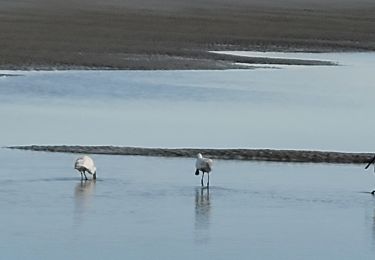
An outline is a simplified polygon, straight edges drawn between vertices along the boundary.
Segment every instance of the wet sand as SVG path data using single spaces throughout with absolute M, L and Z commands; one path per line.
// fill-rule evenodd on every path
M 0 69 L 150 69 L 215 69 L 244 68 L 233 63 L 239 61 L 234 57 L 208 53 L 207 50 L 250 50 L 273 51 L 307 51 L 311 52 L 334 51 L 375 51 L 375 2 L 366 0 L 335 0 L 325 1 L 319 0 L 253 1 L 237 0 L 233 1 L 225 0 L 186 1 L 180 0 L 103 1 L 75 0 L 64 1 L 52 0 L 15 0 L 0 2 Z M 259 60 L 247 59 L 247 63 L 259 63 Z M 276 62 L 272 60 L 263 60 L 267 63 Z M 291 64 L 302 61 L 286 61 Z
M 166 157 L 195 157 L 197 153 L 203 153 L 207 156 L 214 159 L 233 160 L 244 160 L 265 161 L 286 162 L 313 163 L 339 163 L 364 164 L 372 159 L 373 154 L 367 153 L 347 153 L 341 152 L 319 151 L 289 150 L 257 149 L 205 149 L 179 148 L 175 149 L 161 148 L 120 147 L 116 146 L 67 146 L 63 145 L 59 146 L 42 146 L 32 145 L 30 146 L 12 146 L 7 148 L 25 150 L 49 152 L 72 153 L 95 154 L 122 155 L 136 155 L 143 156 Z

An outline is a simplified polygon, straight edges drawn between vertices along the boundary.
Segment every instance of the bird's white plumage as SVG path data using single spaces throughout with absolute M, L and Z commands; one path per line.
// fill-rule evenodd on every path
M 90 173 L 91 174 L 95 174 L 96 172 L 96 168 L 93 159 L 88 156 L 85 155 L 85 156 L 77 158 L 77 159 L 75 162 L 74 168 L 78 170 L 79 171 L 86 171 Z
M 197 156 L 196 163 L 195 162 L 196 169 L 207 173 L 211 172 L 213 164 L 213 160 L 212 160 L 208 158 L 204 158 L 200 152 Z

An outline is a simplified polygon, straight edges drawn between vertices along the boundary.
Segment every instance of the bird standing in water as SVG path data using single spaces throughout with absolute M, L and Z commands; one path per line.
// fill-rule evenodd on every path
M 204 175 L 206 172 L 208 176 L 207 187 L 208 189 L 209 185 L 209 173 L 211 172 L 213 164 L 213 160 L 212 160 L 208 158 L 204 158 L 201 153 L 198 153 L 195 165 L 196 167 L 195 175 L 199 175 L 200 170 L 202 173 L 201 184 L 202 188 L 204 185 L 203 181 L 204 179 Z
M 85 156 L 77 158 L 77 159 L 75 162 L 74 168 L 80 172 L 82 181 L 84 175 L 86 181 L 87 180 L 88 180 L 86 173 L 87 172 L 93 175 L 93 180 L 97 179 L 96 178 L 96 167 L 95 167 L 93 159 L 88 156 L 85 155 Z
M 375 166 L 374 161 L 375 163 L 375 155 L 368 163 L 365 168 L 366 169 L 368 169 L 371 164 L 374 164 L 374 169 L 374 173 L 375 171 Z M 374 190 L 370 193 L 373 195 L 375 195 L 375 190 Z

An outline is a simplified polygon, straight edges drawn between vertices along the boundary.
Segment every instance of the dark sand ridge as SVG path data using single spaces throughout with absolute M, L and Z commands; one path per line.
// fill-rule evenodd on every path
M 178 148 L 171 149 L 169 148 L 150 148 L 128 147 L 104 146 L 67 146 L 63 145 L 57 146 L 42 146 L 33 145 L 29 146 L 18 146 L 6 147 L 12 149 L 16 149 L 36 151 L 70 153 L 93 154 L 122 155 L 135 155 L 144 156 L 167 157 L 196 157 L 197 153 L 203 153 L 204 155 L 214 159 L 233 160 L 247 160 L 264 161 L 287 162 L 312 163 L 341 163 L 362 164 L 366 163 L 372 159 L 374 155 L 369 153 L 346 153 L 340 152 L 318 151 L 290 150 L 255 149 L 230 149 Z
M 142 69 L 221 69 L 239 67 L 232 62 L 237 62 L 239 58 L 208 53 L 207 50 L 249 50 L 316 51 L 375 51 L 375 1 L 365 0 L 194 0 L 106 0 L 1 0 L 0 5 L 0 69 L 48 69 L 55 68 L 64 69 L 87 68 Z M 270 63 L 279 61 L 246 58 L 246 63 Z M 283 61 L 294 65 L 296 61 Z

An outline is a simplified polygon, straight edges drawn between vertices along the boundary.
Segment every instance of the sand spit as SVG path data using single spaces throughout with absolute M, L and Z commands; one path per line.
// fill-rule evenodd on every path
M 32 145 L 28 146 L 12 146 L 6 148 L 14 149 L 18 149 L 34 151 L 72 153 L 97 154 L 120 155 L 135 155 L 144 156 L 167 157 L 195 157 L 199 151 L 209 157 L 216 159 L 233 160 L 247 160 L 264 161 L 287 162 L 310 163 L 341 163 L 360 164 L 368 162 L 373 156 L 373 154 L 367 153 L 348 153 L 340 152 L 318 151 L 292 150 L 253 149 L 209 149 L 175 148 L 171 149 L 167 148 L 149 148 L 129 147 L 107 146 L 67 146 L 63 145 L 55 146 L 45 146 Z

